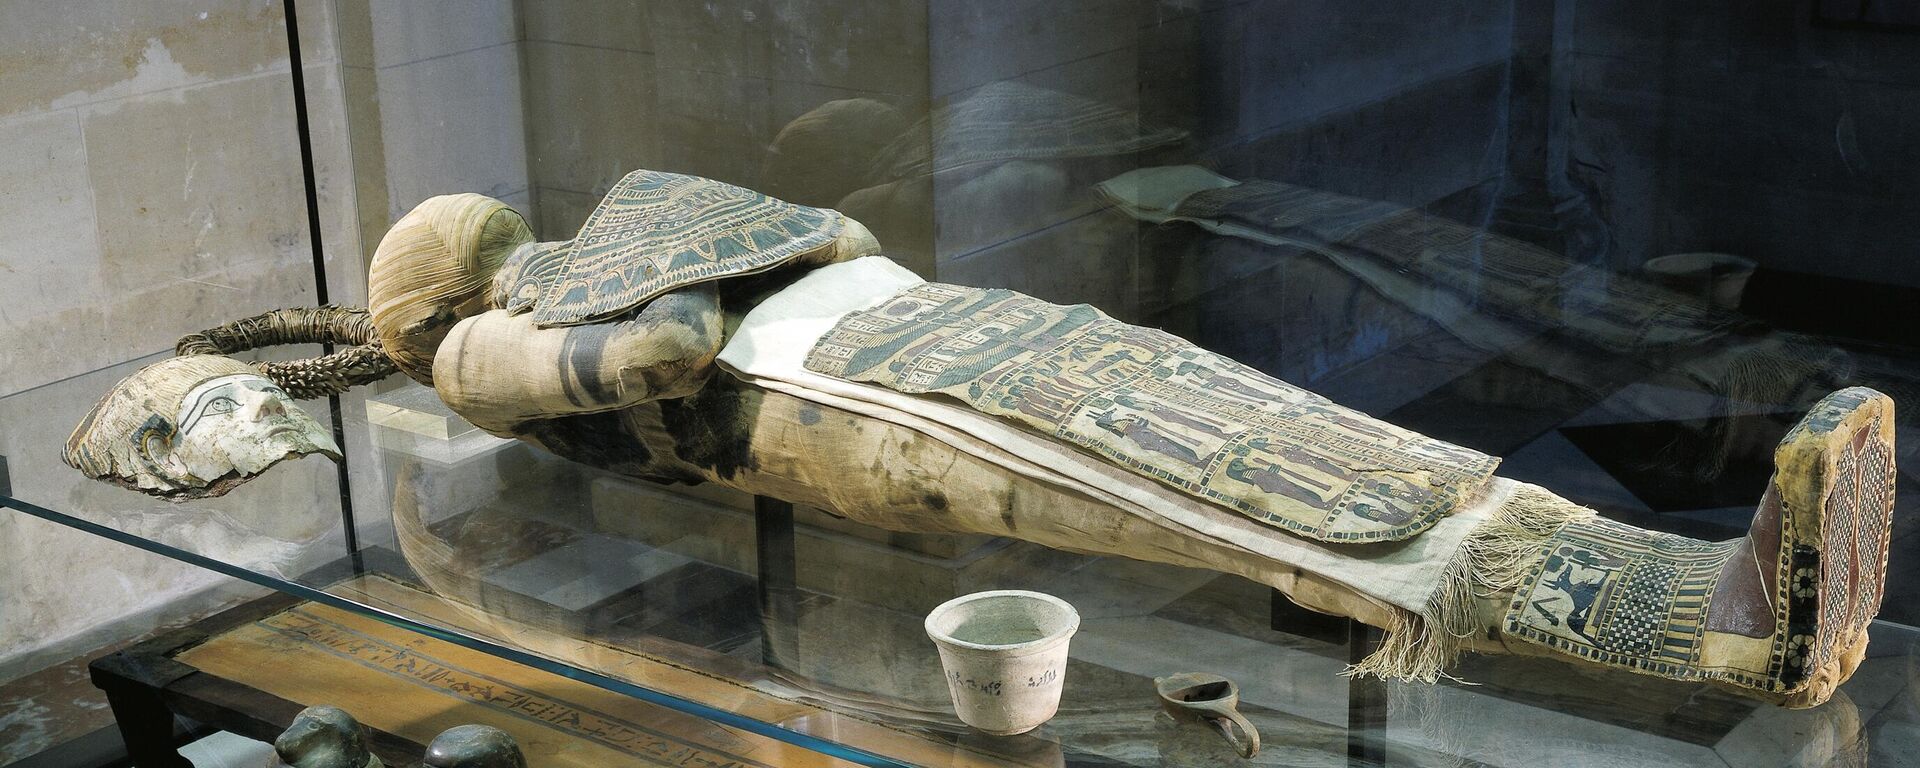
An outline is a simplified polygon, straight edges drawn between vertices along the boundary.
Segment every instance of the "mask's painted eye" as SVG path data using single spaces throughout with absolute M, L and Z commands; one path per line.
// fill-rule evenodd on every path
M 203 410 L 203 414 L 208 415 L 214 415 L 230 413 L 236 410 L 238 406 L 237 402 L 231 398 L 222 396 L 224 397 L 217 397 L 208 402 Z

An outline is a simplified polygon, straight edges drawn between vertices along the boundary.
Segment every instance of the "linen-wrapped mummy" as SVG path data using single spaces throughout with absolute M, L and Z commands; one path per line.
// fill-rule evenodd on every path
M 1708 543 L 1615 524 L 1542 488 L 1495 476 L 1498 459 L 1384 423 L 1157 330 L 1124 324 L 1086 305 L 1060 306 L 1006 290 L 929 283 L 889 261 L 862 225 L 832 210 L 793 205 L 717 181 L 639 170 L 619 182 L 573 241 L 539 244 L 506 206 L 475 194 L 433 198 L 401 220 L 380 246 L 370 273 L 372 344 L 472 423 L 593 465 L 653 480 L 714 483 L 805 504 L 885 529 L 1006 535 L 1060 548 L 1212 569 L 1275 586 L 1303 605 L 1384 627 L 1387 639 L 1353 673 L 1433 682 L 1462 650 L 1549 655 L 1680 680 L 1703 681 L 1792 706 L 1819 704 L 1858 665 L 1881 593 L 1892 499 L 1892 401 L 1871 389 L 1846 389 L 1822 399 L 1778 447 L 1775 472 L 1747 537 Z M 128 451 L 139 420 L 117 416 L 81 427 L 136 462 L 169 455 Z M 75 465 L 101 466 L 90 452 Z

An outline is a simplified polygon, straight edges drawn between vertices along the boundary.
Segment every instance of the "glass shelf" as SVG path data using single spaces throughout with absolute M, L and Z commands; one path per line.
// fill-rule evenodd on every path
M 1245 714 L 1259 727 L 1266 745 L 1255 765 L 1391 764 L 1396 765 L 1807 765 L 1900 764 L 1920 718 L 1920 692 L 1911 687 L 1916 632 L 1902 624 L 1876 623 L 1867 661 L 1830 703 L 1809 711 L 1782 710 L 1700 686 L 1587 670 L 1543 659 L 1468 657 L 1455 681 L 1433 686 L 1349 682 L 1339 674 L 1351 656 L 1347 625 L 1293 608 L 1253 581 L 1209 572 L 1060 552 L 1021 542 L 984 537 L 894 533 L 852 524 L 817 511 L 709 488 L 662 486 L 585 468 L 445 419 L 413 384 L 343 398 L 346 484 L 322 458 L 281 466 L 222 498 L 173 505 L 85 479 L 59 464 L 60 436 L 109 385 L 147 361 L 137 361 L 0 399 L 13 487 L 0 503 L 15 511 L 702 718 L 723 728 L 794 744 L 858 765 L 1204 765 L 1236 759 L 1218 736 L 1159 715 L 1151 678 L 1182 671 L 1219 672 L 1239 682 Z M 993 588 L 1036 588 L 1065 598 L 1082 612 L 1060 714 L 1031 735 L 993 738 L 967 730 L 954 716 L 922 618 L 930 608 L 957 594 Z M 351 548 L 342 511 L 354 520 Z

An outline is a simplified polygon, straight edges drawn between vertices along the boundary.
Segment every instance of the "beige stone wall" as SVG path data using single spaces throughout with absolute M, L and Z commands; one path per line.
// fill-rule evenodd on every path
M 7 2 L 0 34 L 0 220 L 0 335 L 0 396 L 168 348 L 178 336 L 247 312 L 314 301 L 313 276 L 284 27 L 278 2 L 231 0 L 183 5 L 118 0 L 86 0 L 64 3 Z M 303 44 L 322 201 L 323 237 L 332 270 L 332 299 L 352 301 L 363 291 L 354 225 L 341 91 L 328 3 L 308 2 Z
M 61 511 L 214 556 L 296 570 L 338 544 L 335 475 L 324 461 L 302 462 L 261 485 L 204 508 L 178 508 L 82 478 L 58 459 L 67 432 L 114 380 L 171 348 L 178 336 L 250 313 L 315 302 L 316 293 L 283 7 L 276 0 L 209 0 L 192 3 L 152 3 L 139 0 L 3 1 L 0 5 L 0 233 L 0 404 L 0 455 L 7 457 L 14 494 Z M 0 679 L 139 633 L 232 597 L 233 580 L 10 511 L 0 512 Z M 332 301 L 363 302 L 364 276 L 332 1 L 302 0 L 299 24 L 320 197 L 321 227 Z M 290 512 L 288 499 L 309 500 Z
M 359 203 L 361 231 L 369 254 L 389 225 L 428 196 L 473 191 L 499 198 L 525 212 L 529 205 L 524 101 L 522 97 L 523 37 L 512 0 L 338 0 L 339 39 Z
M 547 0 L 527 0 L 519 5 L 526 38 L 529 174 L 536 203 L 535 230 L 543 240 L 571 238 L 602 194 L 629 169 L 661 166 L 658 76 L 651 25 L 653 3 L 553 2 Z

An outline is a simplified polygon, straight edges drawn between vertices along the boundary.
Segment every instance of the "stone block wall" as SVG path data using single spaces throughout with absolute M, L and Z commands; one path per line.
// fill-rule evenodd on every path
M 991 83 L 1013 81 L 1136 114 L 1141 133 L 1166 126 L 1186 132 L 1184 143 L 1129 155 L 945 171 L 932 179 L 935 269 L 941 279 L 1011 287 L 1057 302 L 1090 302 L 1123 319 L 1167 328 L 1213 348 L 1232 351 L 1284 378 L 1307 384 L 1431 330 L 1428 321 L 1309 253 L 1248 243 L 1208 243 L 1185 225 L 1146 227 L 1101 205 L 1091 185 L 1136 167 L 1192 163 L 1241 179 L 1269 179 L 1419 207 L 1439 205 L 1496 184 L 1505 171 L 1514 18 L 1510 3 L 1497 0 L 1448 0 L 1413 14 L 1389 3 L 1129 0 L 1078 0 L 1073 2 L 931 3 L 929 20 L 934 108 L 963 102 Z
M 1172 104 L 1167 120 L 1185 121 L 1210 165 L 1231 178 L 1273 180 L 1366 199 L 1389 201 L 1478 225 L 1484 222 L 1491 195 L 1507 172 L 1506 146 L 1511 137 L 1509 99 L 1513 20 L 1509 4 L 1484 0 L 1454 0 L 1428 5 L 1417 15 L 1385 3 L 1248 3 L 1169 21 L 1159 34 L 1194 48 L 1182 67 L 1160 71 L 1155 93 L 1178 93 L 1177 80 L 1201 82 L 1202 102 Z M 1309 386 L 1419 337 L 1433 326 L 1403 298 L 1383 295 L 1324 257 L 1302 249 L 1216 241 L 1203 250 L 1214 263 L 1232 264 L 1238 279 L 1191 300 L 1188 321 L 1202 343 L 1237 356 L 1291 382 Z M 1192 257 L 1175 251 L 1155 261 Z
M 1021 160 L 955 167 L 958 156 L 989 149 L 990 138 L 976 146 L 951 136 L 932 137 L 932 239 L 932 270 L 939 279 L 966 284 L 1012 288 L 1053 302 L 1089 302 L 1122 319 L 1138 320 L 1136 223 L 1102 205 L 1092 185 L 1137 166 L 1135 156 Z M 1143 39 L 1150 36 L 1164 3 L 1127 0 L 1020 1 L 989 4 L 936 0 L 929 4 L 930 85 L 934 109 L 956 110 L 994 86 L 1047 91 L 1087 105 L 1114 109 L 1133 120 L 1141 133 L 1151 128 L 1141 121 L 1143 84 L 1150 76 L 1138 62 Z
M 0 248 L 0 328 L 12 342 L 0 354 L 0 397 L 170 347 L 178 336 L 227 320 L 237 312 L 313 302 L 313 272 L 281 5 L 267 0 L 229 0 L 180 6 L 109 0 L 71 3 L 8 3 L 0 43 L 9 53 L 0 77 L 0 227 L 10 234 Z M 352 302 L 362 291 L 343 100 L 329 4 L 302 3 L 303 57 L 321 192 L 322 230 L 334 299 Z
M 80 0 L 60 3 L 7 2 L 0 9 L 0 231 L 0 400 L 0 455 L 6 455 L 14 492 L 69 513 L 217 557 L 295 570 L 338 538 L 334 472 L 324 460 L 294 463 L 259 485 L 189 511 L 81 478 L 58 459 L 66 436 L 111 383 L 170 350 L 178 337 L 252 312 L 314 303 L 316 292 L 283 6 L 271 0 L 217 0 L 187 4 Z M 0 513 L 0 681 L 189 616 L 235 596 L 231 579 L 10 511 Z M 340 303 L 363 303 L 364 281 L 334 8 L 329 1 L 300 3 L 301 62 L 308 95 L 329 297 Z M 289 512 L 281 499 L 313 499 L 309 508 Z
M 390 224 L 429 196 L 472 191 L 496 197 L 532 216 L 527 154 L 527 104 L 523 98 L 524 37 L 513 0 L 427 0 L 337 0 L 342 69 L 352 130 L 353 184 L 359 191 L 358 218 L 367 259 Z

